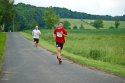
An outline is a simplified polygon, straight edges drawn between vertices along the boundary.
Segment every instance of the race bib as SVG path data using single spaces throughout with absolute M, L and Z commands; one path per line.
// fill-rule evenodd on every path
M 57 37 L 62 37 L 62 33 L 58 32 L 57 35 Z

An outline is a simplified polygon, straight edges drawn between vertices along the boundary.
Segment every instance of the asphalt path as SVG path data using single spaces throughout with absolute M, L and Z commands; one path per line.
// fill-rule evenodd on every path
M 3 74 L 4 72 L 3 78 L 0 79 L 0 83 L 125 83 L 125 79 L 112 75 L 100 71 L 89 69 L 90 68 L 80 66 L 69 61 L 65 59 L 63 60 L 63 64 L 61 65 L 58 64 L 56 57 L 54 54 L 42 48 L 35 48 L 33 47 L 33 43 L 29 41 L 23 37 L 18 33 L 8 33 L 6 50 L 5 55 L 4 65 L 4 69 Z

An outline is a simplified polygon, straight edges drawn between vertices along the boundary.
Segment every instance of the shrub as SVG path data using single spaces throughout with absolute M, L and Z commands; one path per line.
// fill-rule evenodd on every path
M 101 20 L 96 20 L 92 23 L 91 24 L 97 29 L 104 27 L 103 26 L 103 21 Z
M 112 26 L 110 26 L 109 29 L 114 29 L 114 27 Z
M 74 27 L 73 25 L 73 29 L 77 29 L 79 28 L 75 25 Z
M 79 29 L 84 29 L 84 27 L 82 23 L 81 26 L 80 25 Z
M 69 29 L 70 29 L 71 24 L 70 23 L 69 21 L 64 21 L 64 28 Z

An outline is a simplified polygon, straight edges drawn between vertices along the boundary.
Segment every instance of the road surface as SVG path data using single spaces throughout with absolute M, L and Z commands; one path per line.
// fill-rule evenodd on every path
M 7 45 L 5 55 L 4 74 L 3 78 L 0 81 L 0 83 L 125 83 L 125 79 L 123 79 L 119 77 L 107 74 L 103 72 L 86 68 L 87 67 L 82 67 L 76 64 L 71 64 L 73 63 L 66 60 L 63 60 L 63 64 L 61 65 L 58 64 L 56 58 L 56 56 L 52 53 L 44 49 L 39 47 L 37 49 L 33 47 L 33 43 L 29 42 L 28 40 L 24 38 L 18 33 L 8 33 Z

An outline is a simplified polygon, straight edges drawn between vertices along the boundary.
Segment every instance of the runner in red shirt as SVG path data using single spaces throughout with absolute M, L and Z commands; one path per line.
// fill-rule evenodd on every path
M 53 37 L 55 38 L 57 50 L 57 59 L 59 60 L 59 64 L 63 63 L 62 62 L 61 57 L 62 59 L 61 55 L 61 51 L 65 42 L 65 37 L 67 36 L 67 32 L 63 27 L 63 22 L 60 22 L 58 25 L 58 26 L 54 31 Z

